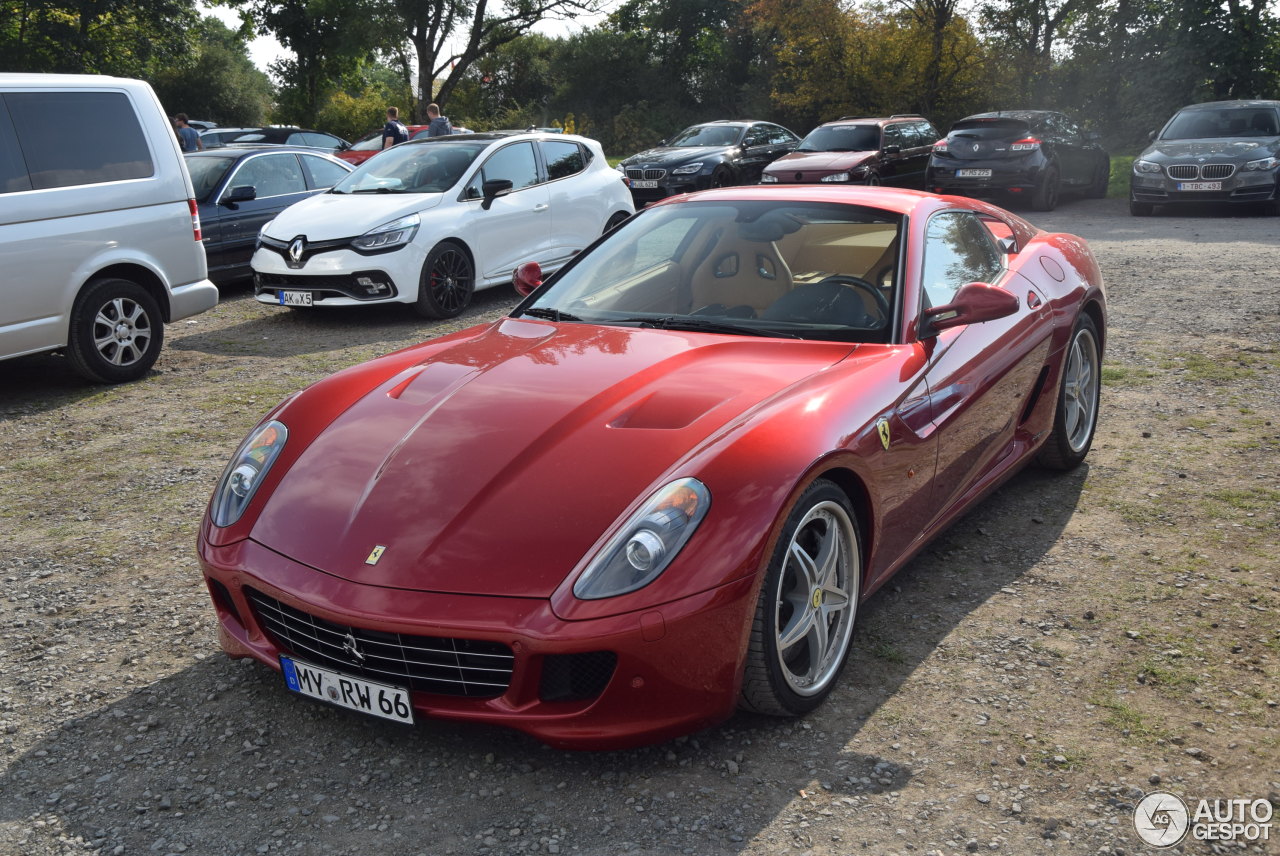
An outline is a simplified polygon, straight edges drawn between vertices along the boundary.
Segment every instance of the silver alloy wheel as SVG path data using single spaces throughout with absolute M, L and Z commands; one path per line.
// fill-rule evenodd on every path
M 775 607 L 776 651 L 781 673 L 791 690 L 802 696 L 814 696 L 824 691 L 841 667 L 853 628 L 853 616 L 858 599 L 861 573 L 860 560 L 853 524 L 844 508 L 834 501 L 823 501 L 813 506 L 797 526 L 789 544 L 779 581 Z
M 1065 438 L 1072 451 L 1079 452 L 1087 446 L 1092 436 L 1096 419 L 1099 396 L 1100 372 L 1097 342 L 1090 329 L 1078 329 L 1071 343 L 1064 372 L 1064 383 L 1063 401 L 1065 413 Z
M 95 348 L 106 362 L 114 366 L 128 367 L 143 359 L 152 338 L 152 321 L 143 306 L 131 299 L 117 296 L 99 308 L 93 322 L 93 339 Z

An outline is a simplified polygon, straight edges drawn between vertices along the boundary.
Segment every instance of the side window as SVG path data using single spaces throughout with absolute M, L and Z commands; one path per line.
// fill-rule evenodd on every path
M 309 185 L 312 189 L 332 187 L 349 172 L 340 166 L 322 158 L 309 155 L 302 155 L 302 161 L 305 165 L 310 177 Z
M 31 180 L 19 148 L 15 131 L 4 103 L 4 97 L 0 95 L 0 193 L 18 192 L 32 189 Z
M 770 135 L 767 127 L 763 125 L 754 125 L 748 131 L 743 142 L 743 146 L 747 148 L 769 144 Z
M 902 124 L 886 125 L 882 132 L 882 148 L 887 148 L 891 146 L 907 147 L 911 144 L 904 140 L 903 129 Z
M 343 142 L 338 138 L 327 134 L 310 132 L 305 132 L 300 135 L 304 141 L 302 145 L 331 149 L 335 149 Z
M 975 281 L 992 282 L 1000 275 L 1002 254 L 995 245 L 991 234 L 976 215 L 966 212 L 951 211 L 938 213 L 929 221 L 925 241 L 922 281 L 926 308 L 949 303 L 960 286 Z
M 503 147 L 491 155 L 481 168 L 466 189 L 467 198 L 482 198 L 482 186 L 485 181 L 507 179 L 511 181 L 513 190 L 518 190 L 532 186 L 538 183 L 537 167 L 531 142 L 522 142 Z
M 797 142 L 798 138 L 792 133 L 786 129 L 779 126 L 771 126 L 768 127 L 770 133 L 769 142 L 775 145 L 784 145 Z
M 228 189 L 240 186 L 251 185 L 255 187 L 256 199 L 305 192 L 306 186 L 297 158 L 292 152 L 257 156 L 244 162 L 228 184 Z
M 122 92 L 43 92 L 39 93 L 9 93 L 5 99 L 34 190 L 150 177 L 155 171 L 148 144 L 129 98 Z M 68 117 L 74 117 L 74 127 L 93 129 L 91 134 L 74 133 Z
M 941 136 L 937 130 L 929 122 L 919 122 L 915 126 L 918 141 L 915 145 L 922 146 L 932 146 Z
M 549 180 L 555 180 L 573 175 L 585 169 L 586 163 L 582 150 L 576 143 L 568 142 L 539 140 L 539 146 L 546 164 Z

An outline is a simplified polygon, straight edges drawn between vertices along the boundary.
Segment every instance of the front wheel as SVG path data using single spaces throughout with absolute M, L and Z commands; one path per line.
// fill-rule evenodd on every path
M 718 167 L 712 175 L 709 182 L 710 188 L 718 188 L 730 186 L 734 185 L 733 177 L 727 169 Z
M 862 575 L 862 557 L 859 530 L 847 497 L 834 483 L 820 478 L 806 489 L 788 516 L 762 584 L 749 640 L 740 703 L 744 709 L 779 716 L 798 716 L 814 710 L 831 692 L 848 656 L 859 598 Z
M 106 277 L 91 282 L 76 300 L 70 319 L 67 353 L 75 370 L 84 378 L 98 383 L 120 383 L 142 377 L 157 360 L 163 340 L 163 323 L 158 303 L 150 293 L 133 281 L 114 277 Z
M 881 181 L 880 176 L 874 171 L 868 171 L 861 183 L 865 186 L 881 186 Z
M 423 269 L 418 296 L 415 307 L 419 314 L 428 319 L 444 319 L 456 317 L 469 306 L 474 290 L 474 268 L 469 256 L 461 246 L 451 241 L 443 241 L 431 250 Z
M 1129 205 L 1131 216 L 1150 216 L 1153 212 L 1154 204 L 1147 202 L 1140 202 L 1131 198 Z
M 1082 313 L 1076 323 L 1067 347 L 1056 405 L 1053 429 L 1037 458 L 1040 464 L 1051 469 L 1069 470 L 1079 465 L 1088 453 L 1095 434 L 1100 398 L 1101 376 L 1101 348 L 1098 330 L 1092 318 Z
M 1059 184 L 1059 175 L 1057 169 L 1050 166 L 1045 172 L 1040 183 L 1035 187 L 1031 202 L 1032 208 L 1037 211 L 1047 212 L 1055 209 L 1057 205 L 1060 191 Z

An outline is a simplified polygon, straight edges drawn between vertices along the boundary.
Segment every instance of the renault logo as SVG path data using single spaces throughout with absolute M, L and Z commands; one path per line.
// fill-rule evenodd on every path
M 368 655 L 360 648 L 353 634 L 349 631 L 345 636 L 343 642 L 342 649 L 355 664 L 362 667 Z
M 305 241 L 303 237 L 299 236 L 294 239 L 288 246 L 288 254 L 290 261 L 296 264 L 301 262 L 305 249 Z
M 972 149 L 974 152 L 978 152 L 980 148 L 980 144 L 976 143 L 972 144 Z

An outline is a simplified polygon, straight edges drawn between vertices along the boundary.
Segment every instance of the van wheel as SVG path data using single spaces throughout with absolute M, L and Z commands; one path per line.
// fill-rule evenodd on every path
M 88 380 L 101 383 L 117 383 L 138 379 L 148 372 L 158 357 L 163 341 L 163 325 L 159 305 L 149 292 L 133 281 L 114 277 L 92 280 L 80 294 L 71 312 L 67 353 L 76 371 Z
M 417 302 L 415 307 L 421 316 L 431 319 L 445 319 L 455 317 L 465 310 L 470 303 L 474 289 L 474 268 L 465 250 L 459 245 L 450 241 L 443 241 L 432 249 L 424 265 Z

